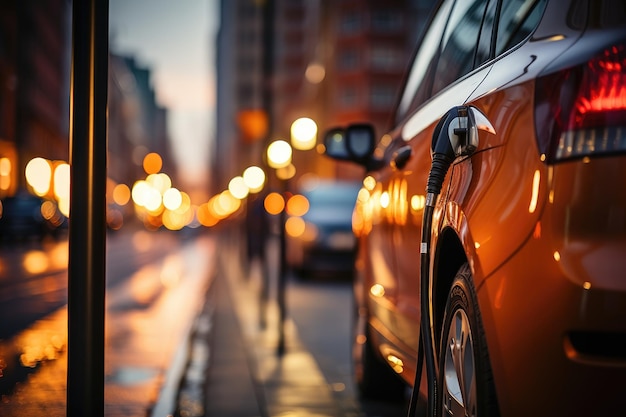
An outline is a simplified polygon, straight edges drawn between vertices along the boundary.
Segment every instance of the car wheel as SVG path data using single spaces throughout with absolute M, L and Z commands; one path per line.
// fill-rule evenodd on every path
M 363 399 L 398 402 L 405 398 L 406 385 L 401 379 L 383 359 L 376 352 L 371 342 L 369 326 L 366 319 L 360 319 L 357 317 L 354 321 L 355 325 L 355 329 L 353 341 L 353 363 L 355 379 L 358 390 L 359 396 Z
M 446 303 L 439 354 L 440 384 L 439 408 L 442 416 L 482 416 L 494 417 L 498 415 L 496 398 L 485 338 L 469 266 L 465 263 L 456 275 Z

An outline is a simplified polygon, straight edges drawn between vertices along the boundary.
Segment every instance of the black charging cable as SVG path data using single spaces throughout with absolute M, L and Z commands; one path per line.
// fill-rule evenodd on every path
M 429 297 L 430 291 L 430 249 L 433 214 L 437 199 L 450 166 L 454 159 L 461 154 L 459 143 L 466 143 L 468 132 L 468 107 L 460 106 L 452 109 L 441 118 L 433 133 L 432 152 L 432 161 L 427 183 L 427 192 L 422 225 L 422 236 L 420 248 L 421 265 L 420 270 L 420 306 L 421 310 L 419 343 L 418 348 L 418 359 L 414 385 L 411 397 L 408 417 L 415 417 L 420 388 L 422 368 L 425 361 L 428 386 L 428 416 L 437 416 L 438 396 L 438 390 L 433 335 L 431 324 L 432 311 Z

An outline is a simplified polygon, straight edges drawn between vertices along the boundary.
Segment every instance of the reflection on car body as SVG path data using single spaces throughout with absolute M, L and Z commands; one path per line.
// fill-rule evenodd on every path
M 396 397 L 404 384 L 419 385 L 420 395 L 429 399 L 429 410 L 439 415 L 520 416 L 579 416 L 615 414 L 615 401 L 626 387 L 626 196 L 626 5 L 621 1 L 526 0 L 444 0 L 438 3 L 410 68 L 387 141 L 369 148 L 368 158 L 362 155 L 363 138 L 341 129 L 330 132 L 327 155 L 363 164 L 368 171 L 354 214 L 354 230 L 359 239 L 355 284 L 356 310 L 354 346 L 355 375 L 362 395 Z M 424 345 L 427 378 L 415 378 L 420 337 Z

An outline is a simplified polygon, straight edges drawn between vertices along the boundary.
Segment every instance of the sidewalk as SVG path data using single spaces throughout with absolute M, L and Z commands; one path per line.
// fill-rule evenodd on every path
M 299 339 L 293 321 L 287 320 L 285 324 L 285 351 L 280 356 L 277 349 L 279 336 L 278 310 L 271 296 L 266 313 L 267 327 L 261 330 L 259 319 L 260 265 L 254 263 L 247 278 L 237 253 L 237 244 L 231 237 L 219 241 L 217 273 L 214 278 L 202 317 L 211 317 L 208 331 L 196 333 L 196 339 L 208 338 L 210 347 L 203 364 L 201 355 L 192 355 L 187 375 L 180 392 L 178 415 L 197 416 L 204 415 L 214 417 L 343 416 L 334 399 L 332 391 L 311 354 L 305 349 Z M 203 383 L 197 378 L 201 371 L 207 376 Z M 269 242 L 269 249 L 276 252 L 275 243 Z M 271 268 L 270 275 L 275 278 L 277 272 Z M 204 385 L 201 400 L 199 393 Z

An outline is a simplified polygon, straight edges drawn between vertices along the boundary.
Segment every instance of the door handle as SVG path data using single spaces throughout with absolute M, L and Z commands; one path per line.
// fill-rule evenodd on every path
M 412 146 L 406 145 L 397 150 L 394 154 L 390 164 L 393 168 L 398 169 L 403 169 L 411 157 L 412 155 Z

